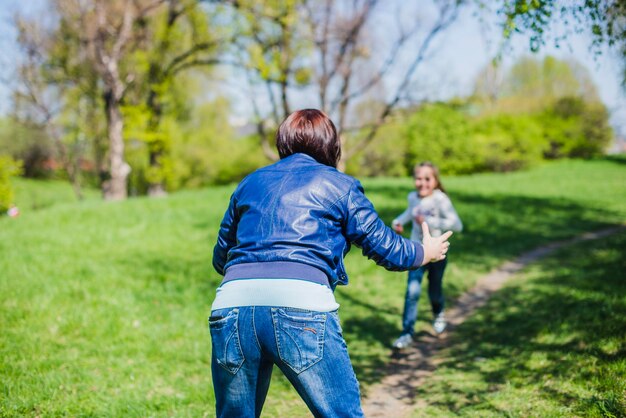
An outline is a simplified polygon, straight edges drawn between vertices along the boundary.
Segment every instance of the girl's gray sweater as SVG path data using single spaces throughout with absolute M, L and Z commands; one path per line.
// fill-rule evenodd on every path
M 418 215 L 424 216 L 425 220 L 429 227 L 430 233 L 433 237 L 441 236 L 445 231 L 451 230 L 459 233 L 463 227 L 462 223 L 449 198 L 445 193 L 437 188 L 431 195 L 423 198 L 419 197 L 418 193 L 414 191 L 408 194 L 408 206 L 406 210 L 392 221 L 392 226 L 400 225 L 404 225 L 412 220 L 412 226 L 411 241 L 422 242 L 422 229 L 415 219 Z

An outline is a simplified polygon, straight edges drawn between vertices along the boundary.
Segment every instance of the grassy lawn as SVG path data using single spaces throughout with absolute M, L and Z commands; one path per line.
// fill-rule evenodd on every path
M 19 203 L 39 184 L 18 184 L 16 202 L 24 207 L 47 207 L 42 210 L 24 210 L 18 219 L 0 217 L 0 416 L 214 416 L 210 371 L 210 340 L 205 321 L 220 278 L 211 268 L 211 254 L 218 227 L 233 186 L 177 193 L 165 199 L 132 199 L 126 202 L 104 203 L 94 198 L 71 203 L 71 195 L 31 193 L 31 201 L 49 202 L 38 205 Z M 465 232 L 454 236 L 445 286 L 449 301 L 470 287 L 480 275 L 504 260 L 541 244 L 623 222 L 626 218 L 626 159 L 588 161 L 562 161 L 525 172 L 445 178 L 445 184 L 465 225 Z M 351 284 L 337 291 L 342 323 L 357 375 L 365 391 L 379 379 L 380 366 L 388 359 L 390 342 L 398 335 L 406 274 L 387 272 L 362 257 L 356 247 L 346 259 Z M 366 192 L 387 222 L 404 209 L 411 179 L 373 179 L 364 182 Z M 309 416 L 308 411 L 280 373 L 275 373 L 264 416 Z M 430 324 L 427 298 L 421 300 L 419 327 Z
M 417 393 L 417 398 L 429 406 L 416 409 L 414 416 L 469 416 L 614 417 L 626 417 L 626 283 L 624 250 L 626 246 L 626 232 L 610 238 L 586 243 L 562 250 L 528 269 L 517 277 L 456 331 L 449 349 L 440 354 L 446 361 Z
M 42 209 L 59 204 L 73 204 L 79 201 L 68 182 L 57 180 L 37 180 L 21 178 L 17 178 L 12 181 L 15 191 L 15 203 L 22 212 Z M 100 198 L 100 192 L 90 188 L 84 188 L 82 191 L 84 195 L 84 200 L 93 200 Z
M 542 166 L 530 171 L 505 174 L 485 174 L 442 179 L 464 224 L 464 233 L 453 235 L 444 285 L 447 300 L 451 301 L 473 285 L 477 278 L 502 262 L 530 249 L 552 241 L 577 235 L 585 231 L 597 230 L 626 221 L 626 160 L 568 161 Z M 349 254 L 346 263 L 351 279 L 350 285 L 337 291 L 337 298 L 342 307 L 342 319 L 346 336 L 357 374 L 367 394 L 367 386 L 379 379 L 380 365 L 388 359 L 390 343 L 398 336 L 406 283 L 406 274 L 387 272 L 364 260 L 357 248 Z M 406 193 L 411 190 L 412 181 L 408 180 L 372 179 L 364 183 L 368 195 L 373 201 L 381 216 L 389 222 L 406 207 Z M 420 301 L 417 328 L 430 329 L 431 316 L 428 298 L 423 297 Z

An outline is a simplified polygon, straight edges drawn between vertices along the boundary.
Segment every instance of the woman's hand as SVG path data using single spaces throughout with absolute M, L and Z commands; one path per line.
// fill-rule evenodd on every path
M 392 229 L 396 232 L 400 234 L 404 233 L 403 232 L 403 225 L 399 223 L 395 223 L 393 224 L 392 225 Z
M 426 222 L 424 222 L 420 225 L 422 226 L 424 257 L 422 265 L 424 265 L 430 262 L 439 261 L 445 259 L 449 246 L 448 238 L 453 234 L 452 231 L 448 231 L 438 237 L 433 237 L 430 235 L 429 228 Z

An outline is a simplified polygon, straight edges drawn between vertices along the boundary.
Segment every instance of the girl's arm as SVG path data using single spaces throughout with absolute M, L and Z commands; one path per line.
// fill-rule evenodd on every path
M 457 232 L 462 231 L 463 225 L 461 220 L 453 206 L 451 201 L 445 193 L 442 193 L 437 201 L 439 209 L 440 217 L 430 216 L 426 217 L 426 221 L 431 228 L 436 228 L 442 230 L 451 230 Z
M 392 221 L 392 226 L 395 230 L 398 226 L 402 226 L 404 225 L 412 220 L 412 212 L 414 204 L 412 198 L 412 194 L 409 194 L 408 199 L 408 206 L 406 210 Z
M 345 219 L 345 230 L 347 239 L 362 249 L 363 254 L 388 270 L 396 271 L 414 269 L 429 262 L 441 260 L 445 258 L 449 245 L 448 239 L 452 234 L 451 230 L 438 237 L 432 237 L 426 224 L 422 225 L 424 237 L 422 244 L 411 241 L 395 233 L 389 228 L 384 223 L 379 217 L 370 201 L 365 197 L 362 186 L 356 180 L 347 196 Z

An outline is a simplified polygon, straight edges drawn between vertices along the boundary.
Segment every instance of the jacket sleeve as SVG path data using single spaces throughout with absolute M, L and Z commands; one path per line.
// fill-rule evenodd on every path
M 214 248 L 212 262 L 215 269 L 219 274 L 224 275 L 224 268 L 227 261 L 228 252 L 237 244 L 237 230 L 238 218 L 236 208 L 236 204 L 235 193 L 231 197 L 229 205 L 222 220 L 218 234 L 217 242 Z
M 463 225 L 447 194 L 442 193 L 438 200 L 439 212 L 439 217 L 428 217 L 426 221 L 430 227 L 440 229 L 444 231 L 451 230 L 457 232 L 461 232 L 463 228 Z
M 423 260 L 423 248 L 421 244 L 409 240 L 394 232 L 391 228 L 387 227 L 379 217 L 372 204 L 366 197 L 360 183 L 356 180 L 346 198 L 346 235 L 349 240 L 362 249 L 363 254 L 388 270 L 399 271 L 418 268 Z

